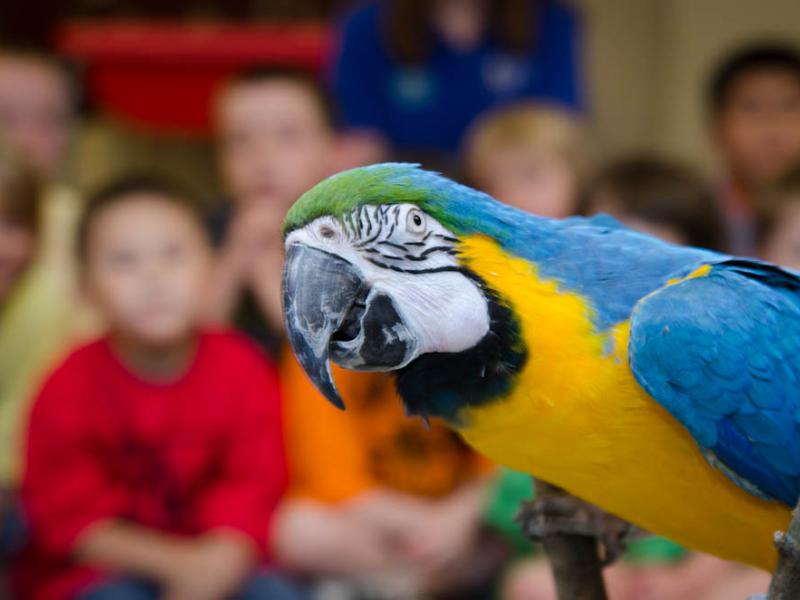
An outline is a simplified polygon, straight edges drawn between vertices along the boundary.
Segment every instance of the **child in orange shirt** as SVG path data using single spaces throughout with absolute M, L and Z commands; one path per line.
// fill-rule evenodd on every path
M 287 444 L 291 476 L 290 498 L 282 505 L 276 526 L 276 550 L 285 563 L 308 574 L 337 576 L 368 586 L 375 585 L 415 596 L 423 593 L 481 588 L 505 555 L 498 544 L 484 544 L 482 521 L 487 485 L 494 468 L 467 448 L 453 433 L 434 420 L 428 428 L 422 421 L 406 418 L 390 377 L 334 369 L 337 384 L 349 406 L 344 413 L 331 406 L 312 385 L 288 350 L 281 367 L 285 404 Z

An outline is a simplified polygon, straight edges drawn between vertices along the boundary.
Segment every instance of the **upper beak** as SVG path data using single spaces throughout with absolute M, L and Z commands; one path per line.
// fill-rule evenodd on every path
M 319 390 L 336 406 L 343 409 L 344 404 L 333 380 L 330 368 L 330 349 L 331 337 L 340 327 L 364 284 L 362 277 L 349 262 L 333 254 L 295 242 L 287 250 L 283 276 L 283 296 L 285 325 L 291 345 L 301 365 Z

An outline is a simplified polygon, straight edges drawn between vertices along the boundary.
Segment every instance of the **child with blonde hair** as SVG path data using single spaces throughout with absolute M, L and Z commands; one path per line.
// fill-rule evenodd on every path
M 542 216 L 561 218 L 573 214 L 576 209 L 579 181 L 587 167 L 588 157 L 583 126 L 575 115 L 557 107 L 539 104 L 526 103 L 514 105 L 488 113 L 476 121 L 467 139 L 464 158 L 467 178 L 474 185 L 500 201 Z

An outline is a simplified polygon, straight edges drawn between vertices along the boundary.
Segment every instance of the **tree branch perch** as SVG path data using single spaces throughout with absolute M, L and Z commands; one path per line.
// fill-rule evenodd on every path
M 775 542 L 779 555 L 778 565 L 772 579 L 767 598 L 771 600 L 795 600 L 800 598 L 800 504 L 793 512 L 793 516 L 787 532 L 777 532 L 775 538 Z
M 566 502 L 591 507 L 556 486 L 536 480 L 536 499 L 531 506 L 523 508 L 519 518 L 525 534 L 541 543 L 551 565 L 559 600 L 608 600 L 602 575 L 603 562 L 598 536 L 585 533 L 569 533 L 558 531 L 559 527 L 542 527 L 542 507 L 555 506 Z M 775 543 L 780 557 L 767 595 L 754 596 L 749 600 L 800 600 L 800 503 L 794 510 L 788 531 L 775 533 Z
M 555 581 L 559 600 L 608 600 L 602 575 L 602 564 L 597 538 L 590 535 L 554 532 L 547 532 L 540 535 L 525 517 L 525 508 L 520 516 L 524 534 L 529 537 L 535 537 L 542 545 L 550 563 Z M 536 498 L 534 502 L 539 504 L 556 503 L 567 498 L 579 502 L 562 489 L 544 482 L 536 480 Z

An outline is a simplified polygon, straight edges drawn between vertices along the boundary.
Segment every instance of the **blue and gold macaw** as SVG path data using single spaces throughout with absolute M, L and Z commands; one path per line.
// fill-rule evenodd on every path
M 773 533 L 786 528 L 800 492 L 800 276 L 764 262 L 671 245 L 627 229 L 609 217 L 546 220 L 506 206 L 481 193 L 409 164 L 380 164 L 340 173 L 317 185 L 299 199 L 286 216 L 284 290 L 286 329 L 301 364 L 323 393 L 335 404 L 343 405 L 330 374 L 330 358 L 348 369 L 394 371 L 398 389 L 408 413 L 445 418 L 477 450 L 512 469 L 528 472 L 637 525 L 695 549 L 769 569 L 777 564 Z

